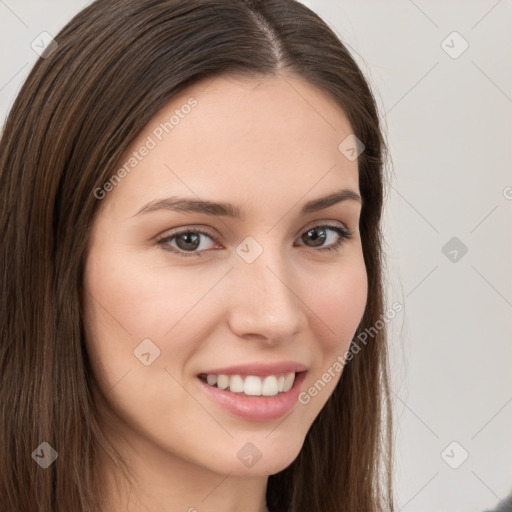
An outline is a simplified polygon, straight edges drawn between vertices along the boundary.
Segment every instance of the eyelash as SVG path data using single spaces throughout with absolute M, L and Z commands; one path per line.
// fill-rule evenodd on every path
M 164 237 L 157 240 L 157 243 L 162 246 L 162 249 L 173 253 L 181 257 L 202 257 L 206 251 L 194 252 L 189 251 L 188 253 L 185 251 L 174 249 L 170 249 L 164 245 L 180 235 L 192 233 L 205 235 L 218 243 L 216 239 L 209 233 L 200 229 L 185 229 Z M 319 249 L 309 248 L 321 252 L 334 251 L 339 252 L 346 241 L 351 239 L 353 236 L 353 232 L 337 225 L 332 225 L 324 224 L 311 227 L 304 232 L 318 229 L 327 228 L 336 232 L 339 236 L 338 240 L 332 245 L 325 247 L 320 247 Z

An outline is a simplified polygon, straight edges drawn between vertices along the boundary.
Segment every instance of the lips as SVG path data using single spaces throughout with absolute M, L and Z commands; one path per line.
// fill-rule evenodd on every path
M 280 418 L 289 412 L 296 404 L 306 376 L 307 371 L 302 371 L 298 373 L 291 373 L 294 378 L 291 388 L 287 391 L 280 392 L 273 396 L 248 396 L 242 392 L 234 392 L 219 388 L 215 385 L 208 384 L 203 375 L 202 377 L 198 376 L 197 381 L 200 387 L 209 399 L 228 412 L 245 420 L 250 421 L 265 421 Z M 261 379 L 261 377 L 253 376 L 251 377 Z
M 272 375 L 278 375 L 303 372 L 308 369 L 306 365 L 297 362 L 289 361 L 283 361 L 285 362 L 269 363 L 253 363 L 237 365 L 228 367 L 214 368 L 201 372 L 200 375 L 229 375 L 227 376 L 238 375 L 245 377 L 250 375 L 255 376 L 264 377 Z
M 197 375 L 197 380 L 207 396 L 222 408 L 235 415 L 249 421 L 262 421 L 274 419 L 281 417 L 289 411 L 296 403 L 308 369 L 307 365 L 294 361 L 283 361 L 274 363 L 253 363 L 211 368 L 202 372 Z

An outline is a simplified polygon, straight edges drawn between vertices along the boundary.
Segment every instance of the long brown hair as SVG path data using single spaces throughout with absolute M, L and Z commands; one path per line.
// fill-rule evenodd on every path
M 366 150 L 359 156 L 359 182 L 363 205 L 359 222 L 368 280 L 368 302 L 356 336 L 375 325 L 384 314 L 380 218 L 383 204 L 383 158 L 385 146 L 374 98 L 360 69 L 334 32 L 311 10 L 294 0 L 97 0 L 76 15 L 55 38 L 56 43 L 36 62 L 11 108 L 0 143 L 0 234 L 1 238 L 0 397 L 0 500 L 2 512 L 93 512 L 101 509 L 102 483 L 97 472 L 98 457 L 107 454 L 121 468 L 123 463 L 98 426 L 97 405 L 92 398 L 93 377 L 85 348 L 82 318 L 84 248 L 99 203 L 93 192 L 112 176 L 126 147 L 173 95 L 202 78 L 222 75 L 262 77 L 284 72 L 300 76 L 331 96 L 341 106 Z M 344 511 L 353 512 L 392 510 L 392 431 L 385 327 L 380 327 L 371 340 L 346 364 L 338 385 L 309 430 L 300 454 L 286 469 L 268 478 L 267 501 L 270 510 L 296 512 Z M 54 463 L 42 470 L 31 454 L 44 441 L 59 453 Z

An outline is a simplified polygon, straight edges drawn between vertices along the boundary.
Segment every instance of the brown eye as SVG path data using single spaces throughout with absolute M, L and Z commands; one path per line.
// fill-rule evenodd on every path
M 320 246 L 324 244 L 327 237 L 325 228 L 312 228 L 305 233 L 301 238 L 305 243 L 308 239 L 313 241 L 314 246 Z
M 196 233 L 189 232 L 175 236 L 176 241 L 176 245 L 182 250 L 195 250 L 200 244 L 200 240 L 201 236 Z
M 305 242 L 312 241 L 312 245 L 308 245 L 311 247 L 320 247 L 319 251 L 326 250 L 339 250 L 346 240 L 351 239 L 353 235 L 353 233 L 340 226 L 320 225 L 309 229 L 302 235 L 301 240 Z M 333 232 L 337 234 L 337 240 L 334 240 L 331 244 L 324 247 L 325 242 L 329 238 L 328 235 L 329 231 Z
M 197 229 L 187 229 L 172 234 L 159 239 L 157 243 L 165 250 L 184 257 L 195 256 L 202 256 L 208 251 L 204 248 L 198 250 L 204 237 L 216 242 L 212 235 L 204 231 Z M 338 225 L 319 225 L 308 229 L 301 237 L 302 244 L 312 248 L 317 248 L 318 251 L 324 251 L 339 250 L 346 240 L 352 238 L 353 233 Z M 330 238 L 335 238 L 331 242 L 326 245 Z M 332 237 L 335 233 L 337 236 Z
M 201 230 L 190 230 L 184 230 L 170 235 L 158 240 L 158 244 L 162 245 L 163 249 L 176 253 L 181 256 L 202 256 L 205 251 L 206 250 L 196 251 L 201 244 L 201 239 L 203 236 L 213 240 L 213 237 L 208 233 Z M 175 240 L 176 248 L 172 248 L 171 242 Z

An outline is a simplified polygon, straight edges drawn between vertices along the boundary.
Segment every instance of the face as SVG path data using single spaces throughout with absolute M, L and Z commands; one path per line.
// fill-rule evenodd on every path
M 119 163 L 118 179 L 105 186 L 88 242 L 84 278 L 86 343 L 97 385 L 114 415 L 115 431 L 139 453 L 160 461 L 177 461 L 212 472 L 242 476 L 271 475 L 285 468 L 298 456 L 308 430 L 340 380 L 343 357 L 363 315 L 367 297 L 367 278 L 358 226 L 360 213 L 357 160 L 347 159 L 337 146 L 353 132 L 342 110 L 324 93 L 297 77 L 236 80 L 223 77 L 197 83 L 173 98 L 147 125 Z M 352 191 L 325 205 L 313 202 L 345 190 Z M 201 205 L 204 200 L 224 206 Z

